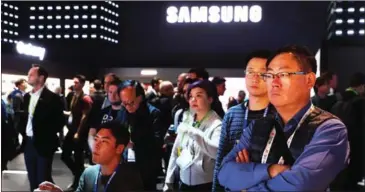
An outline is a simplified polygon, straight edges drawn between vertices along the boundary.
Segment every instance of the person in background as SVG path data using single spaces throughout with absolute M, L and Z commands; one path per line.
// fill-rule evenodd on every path
M 68 86 L 68 94 L 67 92 L 66 98 L 67 106 L 66 111 L 70 111 L 71 102 L 74 94 L 74 88 L 72 84 L 69 88 Z
M 16 88 L 10 93 L 11 103 L 13 113 L 10 113 L 9 116 L 14 119 L 13 120 L 13 125 L 17 134 L 18 135 L 19 135 L 21 127 L 25 126 L 24 124 L 27 114 L 25 114 L 24 109 L 24 96 L 26 92 L 25 92 L 27 88 L 27 83 L 25 79 L 20 79 L 15 82 L 15 86 Z M 19 148 L 19 152 L 23 151 L 24 145 L 23 145 Z M 20 145 L 18 137 L 16 137 L 16 142 Z M 24 133 L 22 136 L 24 137 Z
M 187 77 L 187 73 L 182 73 L 178 76 L 177 83 L 177 87 L 175 87 L 175 91 L 174 89 L 175 94 L 173 98 L 173 105 L 172 116 L 174 117 L 175 114 L 177 110 L 179 110 L 185 101 L 183 90 L 185 80 L 186 82 Z
M 52 175 L 52 163 L 54 154 L 59 144 L 57 133 L 61 130 L 64 124 L 63 105 L 58 95 L 49 90 L 45 85 L 45 83 L 48 77 L 48 73 L 41 65 L 33 65 L 28 73 L 28 83 L 33 87 L 32 91 L 24 95 L 24 109 L 26 114 L 28 114 L 24 126 L 22 130 L 25 134 L 25 144 L 24 155 L 25 163 L 31 190 L 32 191 L 37 188 L 40 183 L 44 181 L 48 181 L 53 182 Z
M 176 169 L 179 169 L 180 184 L 179 191 L 203 191 L 210 190 L 212 186 L 214 166 L 218 147 L 221 128 L 221 119 L 217 113 L 212 109 L 216 92 L 214 84 L 207 80 L 201 80 L 190 85 L 187 93 L 189 100 L 189 104 L 192 114 L 190 111 L 184 112 L 183 121 L 178 128 L 178 134 L 172 150 L 168 168 L 166 175 L 164 191 L 173 190 L 173 183 L 176 182 L 174 174 Z
M 313 105 L 314 105 L 324 110 L 329 111 L 330 111 L 333 106 L 337 101 L 335 96 L 328 96 L 330 89 L 331 88 L 327 79 L 323 76 L 316 78 L 315 88 L 316 86 L 316 95 L 311 98 Z
M 177 85 L 174 89 L 174 93 L 179 94 L 177 93 L 182 93 L 184 82 L 188 76 L 188 74 L 186 73 L 182 73 L 178 76 L 177 81 Z
M 338 81 L 338 75 L 333 72 L 329 71 L 324 73 L 320 76 L 322 76 L 328 81 L 330 89 L 328 96 L 333 96 L 337 99 L 335 100 L 340 100 L 341 98 L 341 93 L 337 91 Z
M 218 174 L 219 184 L 232 191 L 325 191 L 338 174 L 347 166 L 349 150 L 346 127 L 341 121 L 331 114 L 312 105 L 310 101 L 310 93 L 315 83 L 317 66 L 315 57 L 307 48 L 293 45 L 280 48 L 267 61 L 267 71 L 263 76 L 267 86 L 270 103 L 275 107 L 277 113 L 266 118 L 253 121 L 244 131 L 239 142 L 224 159 Z
M 109 89 L 109 86 L 111 82 L 117 79 L 119 79 L 119 77 L 115 75 L 117 74 L 111 73 L 109 73 L 104 76 L 104 92 L 107 93 Z M 109 101 L 108 102 L 108 97 L 106 93 L 105 96 L 104 101 L 101 107 L 101 109 L 105 108 L 111 105 Z
M 62 86 L 61 88 L 60 86 L 56 88 L 54 92 L 58 95 L 63 105 L 63 111 L 67 111 L 67 102 L 65 97 L 63 93 Z M 63 128 L 65 125 L 67 121 L 66 122 L 66 118 L 62 126 L 62 128 L 59 133 L 60 146 L 62 146 L 62 145 L 64 138 L 64 132 Z
M 2 98 L 1 100 L 1 145 L 3 146 L 1 152 L 1 171 L 7 170 L 7 163 L 17 155 L 17 148 L 18 144 L 16 139 L 18 136 L 18 134 L 14 128 L 13 123 L 12 117 L 8 114 L 6 110 L 6 105 Z
M 228 104 L 227 108 L 228 106 L 228 110 L 229 109 L 234 106 L 242 103 L 242 101 L 243 103 L 246 97 L 246 93 L 242 90 L 241 89 L 238 93 L 238 96 L 236 100 L 234 97 L 230 97 Z
M 244 130 L 253 120 L 262 118 L 267 116 L 269 112 L 269 102 L 266 85 L 262 78 L 262 74 L 266 73 L 266 62 L 270 55 L 270 51 L 264 50 L 258 50 L 249 54 L 246 60 L 245 77 L 245 81 L 248 92 L 250 96 L 248 102 L 242 103 L 229 109 L 223 120 L 221 136 L 216 161 L 212 191 L 218 191 L 222 188 L 219 184 L 217 178 L 220 166 L 221 167 L 223 158 L 230 152 L 241 137 Z M 271 106 L 270 112 L 274 109 Z
M 188 71 L 188 78 L 193 79 L 204 80 L 208 80 L 209 78 L 209 74 L 206 70 L 205 68 L 193 68 Z
M 150 83 L 151 87 L 147 92 L 146 94 L 146 98 L 148 102 L 152 101 L 155 98 L 160 96 L 160 92 L 159 87 L 160 89 L 160 84 L 162 81 L 160 78 L 154 77 L 151 81 Z
M 95 137 L 95 141 L 93 153 L 93 160 L 97 165 L 89 167 L 83 172 L 77 187 L 76 192 L 106 191 L 120 192 L 137 191 L 143 191 L 143 184 L 137 167 L 133 164 L 125 162 L 121 157 L 124 150 L 125 150 L 130 138 L 128 128 L 116 121 L 112 121 L 101 124 L 98 128 L 98 131 Z M 55 192 L 62 192 L 63 190 L 58 186 L 49 182 L 44 182 L 39 185 L 39 190 L 45 190 Z
M 74 80 L 74 94 L 71 103 L 70 109 L 71 113 L 68 119 L 68 124 L 70 124 L 70 128 L 67 134 L 66 134 L 62 149 L 61 159 L 71 171 L 74 176 L 73 183 L 69 185 L 67 191 L 74 191 L 78 185 L 79 179 L 81 175 L 84 170 L 84 149 L 86 142 L 88 134 L 88 126 L 87 121 L 92 105 L 92 100 L 89 95 L 84 94 L 83 90 L 86 80 L 85 76 L 81 75 L 76 75 L 73 80 Z
M 94 87 L 94 82 L 91 82 L 89 85 L 89 94 L 91 95 L 96 91 Z
M 128 162 L 136 162 L 139 169 L 140 169 L 145 191 L 155 191 L 157 178 L 161 165 L 161 157 L 160 152 L 163 144 L 163 134 L 161 130 L 162 125 L 161 118 L 161 114 L 159 110 L 148 103 L 146 100 L 143 88 L 139 82 L 134 80 L 126 80 L 119 86 L 118 91 L 122 104 L 125 113 L 124 114 L 122 122 L 125 122 L 128 126 L 131 135 L 131 139 L 126 151 L 125 158 Z
M 212 79 L 212 83 L 215 84 L 215 85 L 217 89 L 218 96 L 223 96 L 225 91 L 226 91 L 226 83 L 225 85 L 226 80 L 224 78 L 220 77 L 215 77 Z
M 357 191 L 361 189 L 358 184 L 363 178 L 365 174 L 365 165 L 364 167 L 365 157 L 364 153 L 365 149 L 365 104 L 365 98 L 363 95 L 365 92 L 365 75 L 360 72 L 353 75 L 350 80 L 350 86 L 342 93 L 341 98 L 332 108 L 331 112 L 342 120 L 345 124 L 347 128 L 350 146 L 350 162 L 348 167 L 344 174 L 344 178 L 339 177 L 338 179 L 337 186 L 334 182 L 334 190 L 343 191 Z M 338 183 L 343 184 L 343 186 L 339 186 Z
M 109 102 L 112 103 L 110 104 L 112 105 L 100 110 L 99 114 L 94 117 L 91 121 L 90 130 L 89 129 L 88 143 L 91 150 L 93 145 L 94 147 L 94 138 L 96 134 L 96 128 L 101 124 L 111 121 L 120 121 L 120 116 L 118 119 L 118 115 L 121 115 L 120 112 L 122 108 L 121 101 L 121 100 L 118 94 L 118 86 L 119 86 L 121 82 L 119 79 L 115 79 L 114 81 L 110 82 L 109 87 L 109 89 L 107 93 Z

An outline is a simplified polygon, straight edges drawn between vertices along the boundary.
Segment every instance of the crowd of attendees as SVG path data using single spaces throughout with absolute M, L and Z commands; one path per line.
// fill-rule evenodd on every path
M 52 179 L 52 163 L 55 151 L 62 150 L 61 158 L 73 175 L 73 181 L 64 191 L 156 191 L 156 185 L 161 182 L 158 177 L 163 175 L 163 191 L 216 191 L 227 190 L 231 191 L 332 190 L 360 190 L 358 183 L 364 177 L 365 76 L 362 72 L 354 74 L 347 89 L 341 92 L 337 88 L 337 75 L 328 71 L 316 79 L 316 61 L 311 53 L 303 46 L 286 46 L 273 53 L 263 50 L 252 52 L 243 64 L 242 75 L 245 79 L 247 92 L 239 91 L 236 98 L 230 96 L 226 113 L 219 98 L 226 90 L 226 80 L 221 77 L 214 77 L 210 82 L 208 71 L 203 68 L 194 68 L 179 75 L 176 84 L 156 77 L 152 79 L 148 86 L 135 80 L 125 80 L 113 73 L 106 74 L 102 80 L 97 79 L 92 82 L 89 95 L 82 91 L 87 78 L 82 75 L 76 75 L 66 97 L 60 87 L 52 92 L 45 85 L 48 75 L 46 69 L 39 65 L 35 65 L 28 71 L 28 80 L 22 79 L 15 82 L 15 90 L 8 95 L 8 102 L 2 101 L 2 145 L 2 170 L 7 169 L 6 164 L 20 154 L 24 155 L 31 190 L 63 191 Z M 28 83 L 34 88 L 30 93 L 25 92 Z M 315 89 L 315 96 L 310 97 L 311 89 Z M 84 164 L 87 159 L 90 166 L 86 169 Z M 18 141 L 18 134 L 22 135 L 23 141 Z M 64 136 L 64 126 L 68 131 Z M 247 94 L 249 99 L 245 100 Z

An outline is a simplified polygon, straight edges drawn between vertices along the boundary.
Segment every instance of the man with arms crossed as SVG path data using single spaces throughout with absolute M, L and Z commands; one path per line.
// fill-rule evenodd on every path
M 245 190 L 250 191 L 324 191 L 335 178 L 337 174 L 347 166 L 349 149 L 346 128 L 343 123 L 331 114 L 313 106 L 310 101 L 310 92 L 315 83 L 316 61 L 314 57 L 306 48 L 298 46 L 290 46 L 279 49 L 267 62 L 268 71 L 263 75 L 267 85 L 270 101 L 275 107 L 278 114 L 271 118 L 256 120 L 245 129 L 240 141 L 224 159 L 218 175 L 218 179 L 221 185 L 230 190 L 235 191 Z
M 220 167 L 223 159 L 232 149 L 237 142 L 240 138 L 244 129 L 246 128 L 253 119 L 261 118 L 267 114 L 269 102 L 267 94 L 267 90 L 266 85 L 261 76 L 266 72 L 266 63 L 267 59 L 270 55 L 270 51 L 259 50 L 261 51 L 256 51 L 250 54 L 247 59 L 247 66 L 245 72 L 245 81 L 249 94 L 249 101 L 235 106 L 228 110 L 223 120 L 223 122 L 220 140 L 215 167 L 213 183 L 213 191 L 216 191 L 216 187 L 218 187 L 217 176 Z
M 106 191 L 112 192 L 119 191 L 117 192 L 130 191 L 141 191 L 143 188 L 141 178 L 138 171 L 133 164 L 130 164 L 122 160 L 122 154 L 127 144 L 128 144 L 130 135 L 127 128 L 116 121 L 113 121 L 101 124 L 95 137 L 95 144 L 93 147 L 93 161 L 98 164 L 85 169 L 81 177 L 76 192 Z M 40 190 L 46 190 L 56 192 L 62 192 L 61 188 L 49 182 L 44 182 L 38 186 Z

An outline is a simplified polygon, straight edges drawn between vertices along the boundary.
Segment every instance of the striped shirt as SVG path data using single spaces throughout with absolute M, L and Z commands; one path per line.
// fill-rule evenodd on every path
M 217 179 L 217 175 L 223 159 L 232 149 L 236 143 L 240 138 L 242 134 L 244 127 L 245 112 L 246 108 L 245 102 L 230 108 L 224 117 L 222 124 L 220 140 L 217 155 L 214 173 L 213 184 L 213 192 L 217 191 L 221 188 L 219 184 Z M 249 125 L 252 120 L 258 119 L 263 117 L 265 109 L 257 111 L 249 111 L 248 115 L 248 119 L 247 126 Z M 274 107 L 269 107 L 271 109 Z

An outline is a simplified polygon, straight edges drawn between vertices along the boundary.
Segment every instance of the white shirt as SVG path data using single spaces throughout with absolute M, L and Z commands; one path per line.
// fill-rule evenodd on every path
M 41 94 L 44 88 L 44 86 L 37 91 L 33 93 L 34 92 L 30 92 L 30 100 L 28 108 L 28 119 L 26 129 L 26 135 L 30 137 L 34 136 L 33 135 L 33 121 L 32 121 L 34 116 L 34 112 Z
M 215 163 L 221 131 L 222 121 L 220 117 L 212 110 L 205 120 L 203 120 L 199 128 L 195 128 L 191 126 L 194 118 L 192 114 L 187 110 L 183 115 L 183 122 L 179 124 L 177 130 L 178 134 L 173 147 L 165 179 L 165 183 L 173 183 L 175 179 L 174 174 L 175 170 L 179 167 L 180 178 L 183 183 L 187 185 L 192 186 L 209 183 L 213 181 L 213 175 Z

